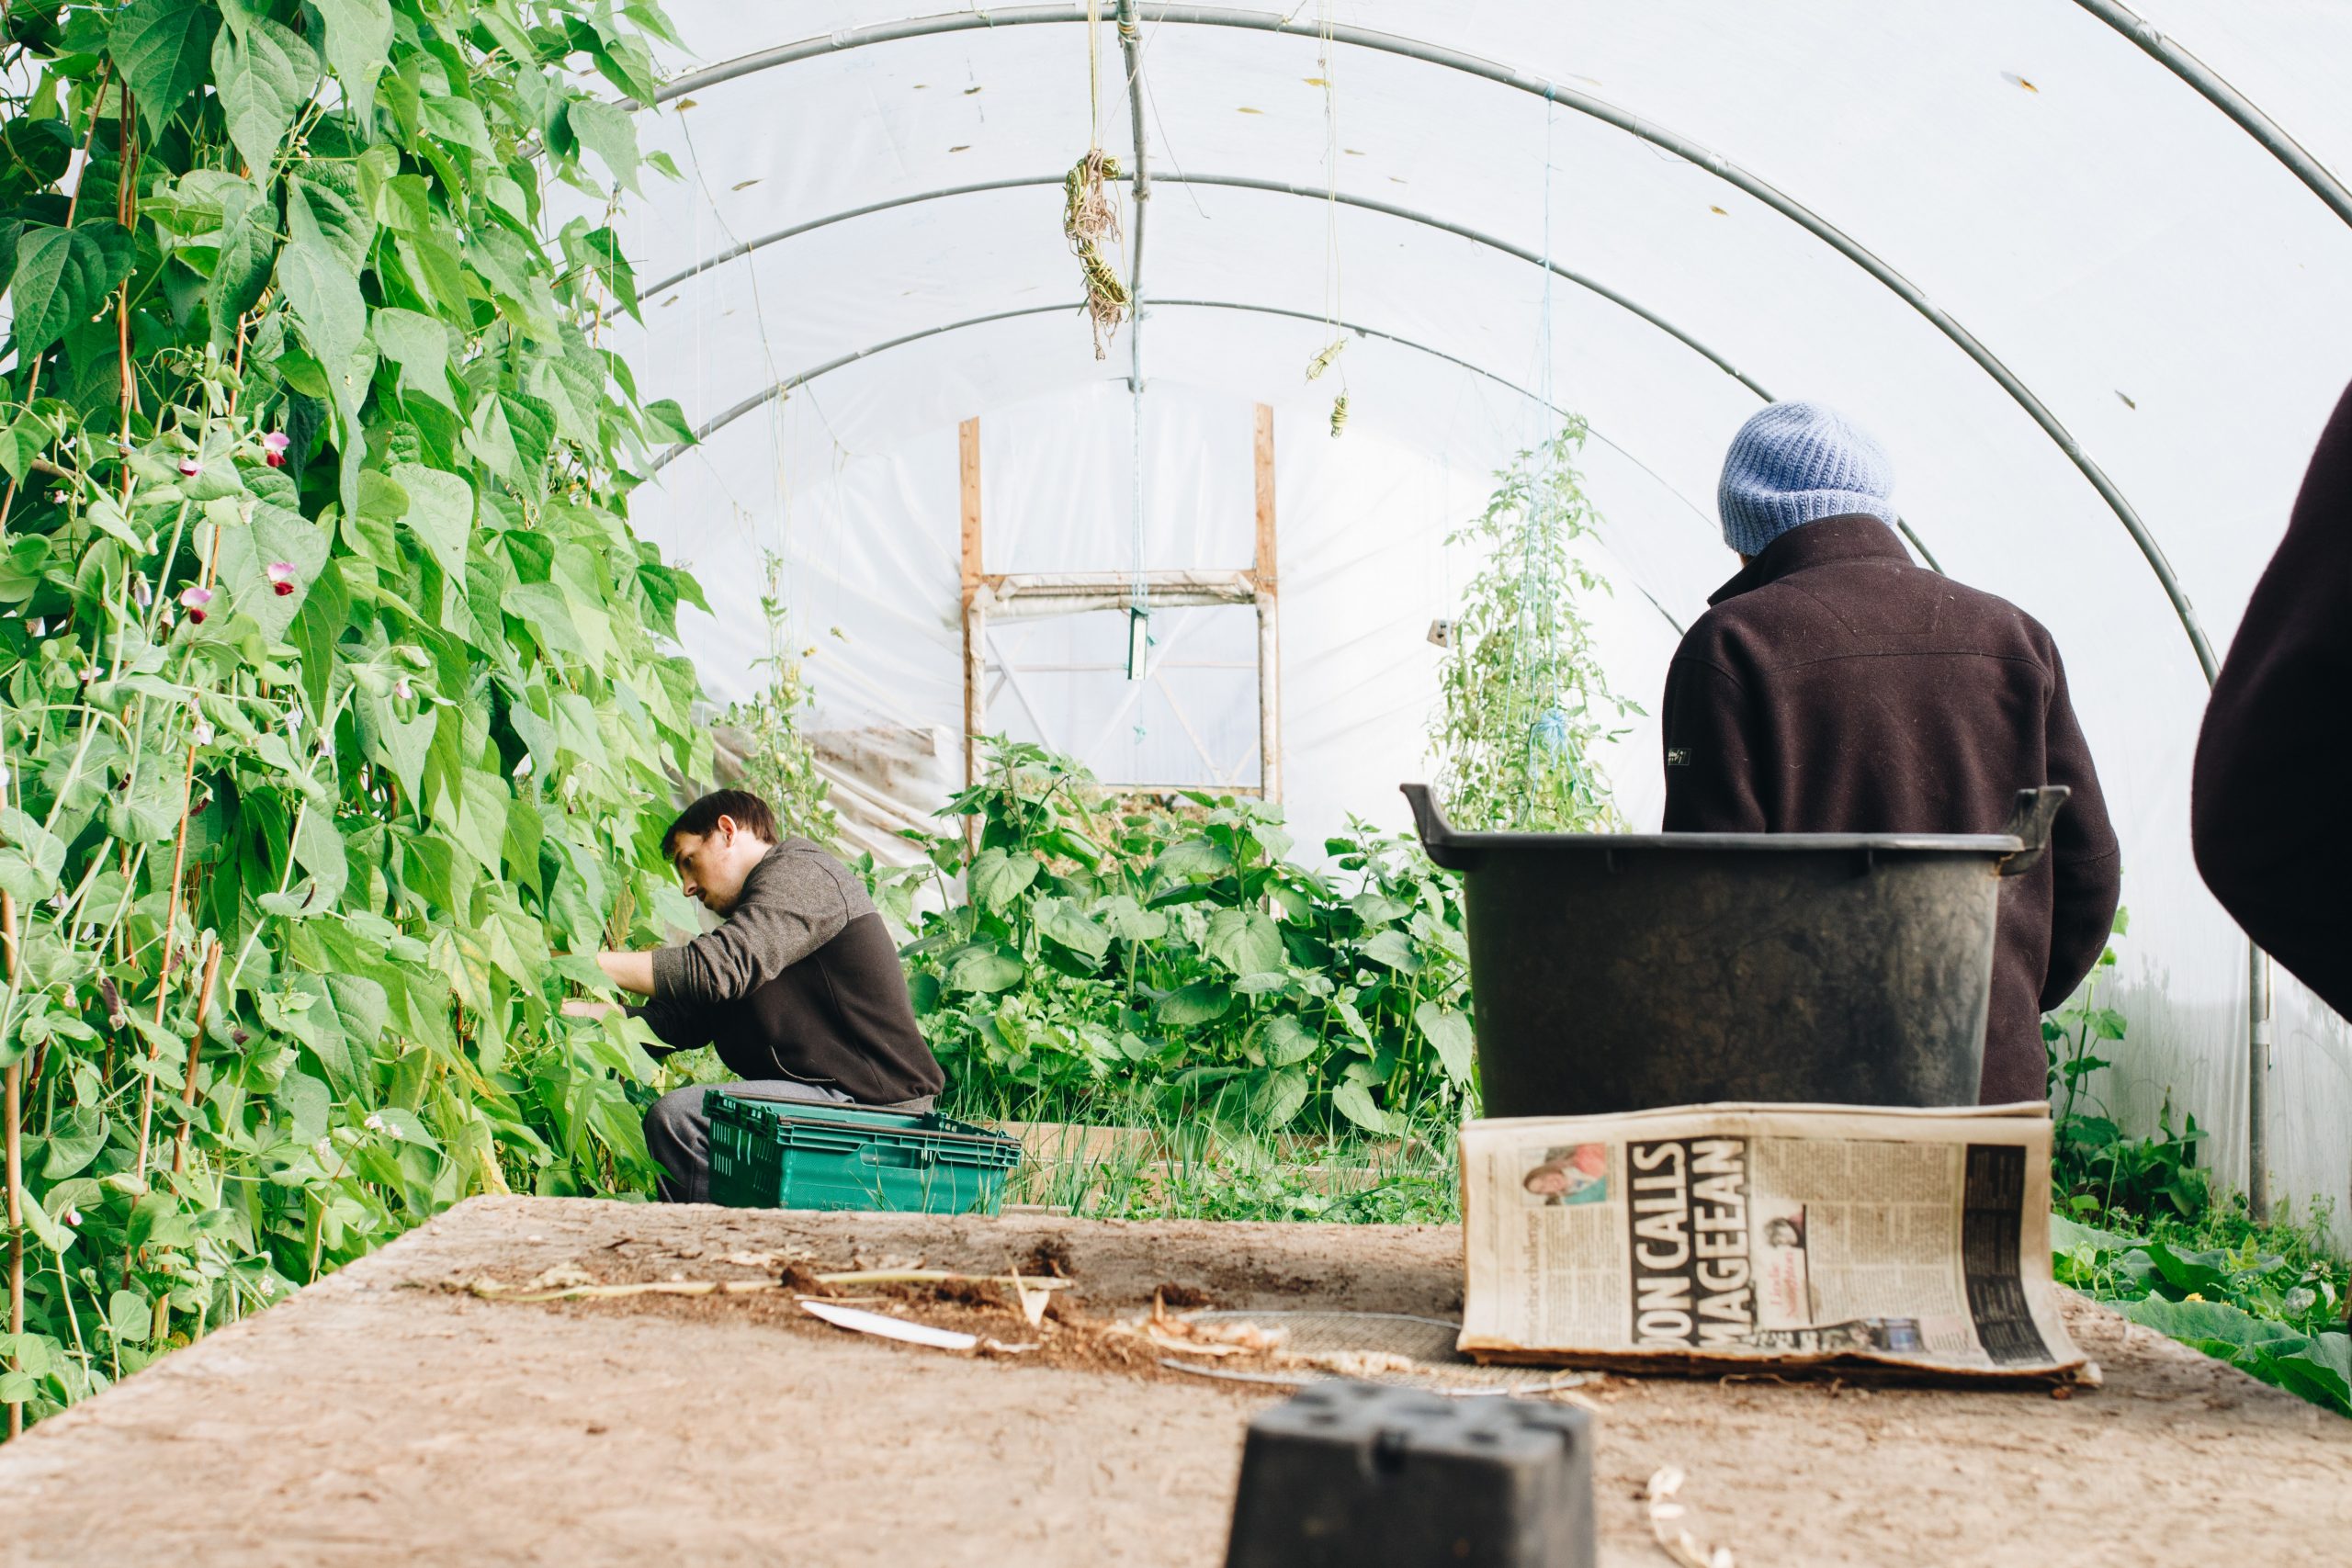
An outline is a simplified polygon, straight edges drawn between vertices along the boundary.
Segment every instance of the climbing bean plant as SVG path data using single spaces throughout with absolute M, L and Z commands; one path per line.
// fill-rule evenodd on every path
M 567 989 L 603 985 L 587 953 L 692 922 L 655 853 L 674 771 L 708 776 L 707 739 L 688 720 L 695 674 L 670 650 L 674 611 L 699 591 L 628 527 L 629 468 L 650 446 L 685 436 L 675 405 L 642 402 L 598 322 L 638 308 L 628 266 L 603 214 L 648 164 L 615 94 L 651 101 L 653 6 L 574 0 L 137 0 L 121 6 L 15 0 L 0 50 L 0 264 L 13 309 L 0 393 L 0 884 L 17 927 L 0 1050 L 22 1081 L 27 1329 L 6 1339 L 0 1395 L 38 1416 L 89 1393 L 194 1332 L 254 1308 L 472 1192 L 628 1190 L 648 1174 L 634 1103 L 651 1069 L 627 1025 L 560 1017 Z
M 1484 510 L 1448 537 L 1478 556 L 1441 675 L 1442 705 L 1430 722 L 1429 739 L 1441 766 L 1440 794 L 1460 826 L 1591 831 L 1624 829 L 1591 753 L 1637 705 L 1610 692 L 1577 596 L 1607 591 L 1607 584 L 1571 548 L 1600 523 L 1574 463 L 1587 434 L 1583 421 L 1571 415 L 1540 446 L 1519 453 L 1502 471 Z

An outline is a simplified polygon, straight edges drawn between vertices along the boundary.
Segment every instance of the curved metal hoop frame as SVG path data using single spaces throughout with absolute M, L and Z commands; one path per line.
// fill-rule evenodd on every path
M 1079 301 L 993 312 L 924 329 L 831 360 L 781 381 L 705 423 L 695 430 L 696 446 L 752 412 L 824 375 L 895 348 L 999 321 L 1050 314 L 1073 314 L 1085 309 Z M 1469 372 L 1565 417 L 1574 412 L 1543 400 L 1535 391 L 1473 362 L 1405 336 L 1343 321 L 1338 325 L 1358 337 L 1393 344 Z M 1329 319 L 1317 313 L 1268 305 L 1222 300 L 1165 299 L 1154 300 L 1149 307 L 1250 312 L 1327 325 Z M 1630 462 L 1711 529 L 1714 522 L 1677 488 L 1641 459 L 1595 429 L 1592 435 Z M 1635 587 L 1679 636 L 1688 628 L 1637 582 Z M 650 466 L 656 471 L 697 447 L 682 446 L 666 448 Z M 1897 524 L 1931 568 L 1941 570 L 1906 524 Z
M 1584 91 L 1437 44 L 1345 24 L 1329 25 L 1294 15 L 1169 4 L 1156 8 L 1146 19 L 1157 23 L 1235 28 L 1332 40 L 1448 69 L 1536 96 L 1608 124 L 1705 170 L 1800 226 L 1878 281 L 1963 352 L 2038 425 L 2107 503 L 2145 559 L 2175 610 L 2209 685 L 2218 673 L 2218 661 L 2198 617 L 2161 547 L 2127 498 L 2041 400 L 1983 343 L 1890 265 L 1809 208 L 1704 146 Z M 862 47 L 959 32 L 1028 25 L 1086 24 L 1085 7 L 1069 5 L 1038 5 L 901 20 L 776 46 L 673 79 L 656 96 L 662 102 L 769 69 Z
M 1338 201 L 1441 230 L 1551 271 L 1623 309 L 1701 355 L 1764 401 L 1773 401 L 1770 391 L 1696 337 L 1639 302 L 1541 255 L 1484 233 L 1387 203 L 1341 195 Z M 824 216 L 741 242 L 644 288 L 640 293 L 650 299 L 767 246 L 844 221 L 929 201 L 1004 190 L 1061 185 L 1060 175 L 1035 175 L 977 183 L 900 197 Z M 985 316 L 889 340 L 779 383 L 716 415 L 696 432 L 697 442 L 796 386 L 860 358 L 940 333 L 1021 315 L 1050 313 L 1060 306 Z M 1231 187 L 1327 200 L 1330 192 L 1244 176 L 1162 174 L 1160 181 Z M 1341 323 L 1358 335 L 1385 339 L 1466 368 L 1534 401 L 1535 393 L 1489 370 L 1434 347 L 1357 324 Z M 1267 306 L 1221 302 L 1151 301 L 1290 316 L 1301 313 Z M 1941 572 L 1940 563 L 1907 521 L 1897 519 L 1898 528 L 1928 567 Z M 673 447 L 658 457 L 653 468 L 662 468 L 683 449 Z
M 2300 180 L 2347 225 L 2352 225 L 2352 193 L 2324 165 L 2265 112 L 2209 67 L 2143 18 L 2113 0 L 2075 0 L 2081 7 L 2117 31 L 2211 102 Z
M 1162 173 L 1152 176 L 1157 183 L 1227 187 L 1335 202 L 1435 229 L 1551 271 L 1555 276 L 1611 302 L 1676 340 L 1768 401 L 1770 396 L 1761 385 L 1713 348 L 1639 301 L 1593 278 L 1500 238 L 1396 204 L 1282 182 L 1236 175 Z M 971 195 L 1038 186 L 1060 186 L 1064 176 L 1056 174 L 1006 178 L 911 194 L 817 218 L 737 243 L 640 289 L 648 299 L 773 244 L 853 219 L 876 215 L 907 206 Z

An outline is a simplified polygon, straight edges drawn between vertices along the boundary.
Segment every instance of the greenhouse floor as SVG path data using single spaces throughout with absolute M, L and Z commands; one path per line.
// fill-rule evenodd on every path
M 729 1258 L 765 1254 L 829 1268 L 1062 1270 L 1095 1314 L 1147 1303 L 1165 1285 L 1258 1312 L 1305 1305 L 1452 1315 L 1458 1304 L 1458 1235 L 1446 1229 L 794 1214 L 499 1197 L 478 1200 L 259 1317 L 227 1328 L 0 1450 L 0 1563 L 1218 1563 L 1246 1419 L 1273 1393 L 1183 1377 L 968 1358 L 857 1337 L 801 1319 L 784 1295 L 520 1303 L 483 1299 L 467 1288 L 484 1278 L 517 1284 L 561 1269 L 607 1280 L 757 1277 Z M 1661 1562 L 1640 1493 L 1660 1466 L 1685 1469 L 1689 1527 L 1746 1564 L 2101 1563 L 2342 1561 L 2352 1529 L 2352 1426 L 2081 1302 L 2069 1321 L 2106 1381 L 2072 1397 L 1796 1382 L 1600 1379 L 1580 1392 L 1598 1406 L 1597 1498 L 1608 1568 Z

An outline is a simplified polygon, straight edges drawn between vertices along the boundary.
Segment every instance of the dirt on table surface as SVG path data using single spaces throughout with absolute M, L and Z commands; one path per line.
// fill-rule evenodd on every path
M 1221 1560 L 1246 1421 L 1281 1393 L 1137 1367 L 1057 1363 L 1041 1352 L 988 1359 L 876 1340 L 808 1321 L 789 1292 L 526 1303 L 475 1294 L 478 1281 L 733 1280 L 906 1267 L 1070 1279 L 1056 1310 L 1091 1323 L 1167 1300 L 1260 1312 L 1315 1308 L 1456 1316 L 1460 1236 L 1454 1229 L 774 1213 L 497 1197 L 477 1200 L 260 1316 L 226 1328 L 0 1450 L 0 1563 L 385 1563 L 1217 1564 Z M 1643 1486 L 1660 1467 L 1679 1466 L 1692 1534 L 1758 1564 L 2352 1563 L 2352 1426 L 2082 1301 L 2069 1301 L 2068 1325 L 2106 1374 L 2103 1388 L 2050 1393 L 1852 1386 L 1831 1380 L 1595 1378 L 1596 1499 L 1607 1568 L 1669 1562 L 1650 1539 Z M 1001 1297 L 844 1285 L 864 1305 L 1011 1337 L 1024 1325 Z

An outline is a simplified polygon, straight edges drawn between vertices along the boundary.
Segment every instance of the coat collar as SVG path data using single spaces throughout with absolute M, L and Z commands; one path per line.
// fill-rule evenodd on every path
M 1824 519 L 1792 529 L 1775 541 L 1713 594 L 1708 603 L 1714 605 L 1804 570 L 1845 559 L 1890 558 L 1910 564 L 1909 554 L 1892 528 L 1873 515 L 1853 514 Z

